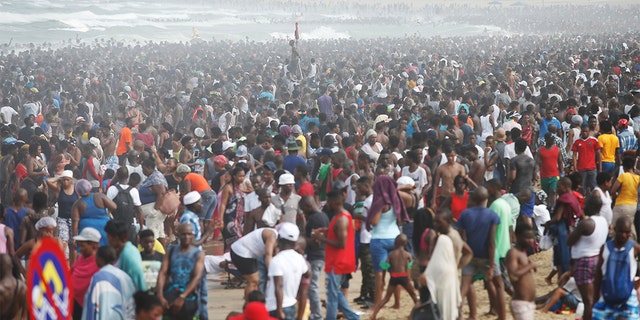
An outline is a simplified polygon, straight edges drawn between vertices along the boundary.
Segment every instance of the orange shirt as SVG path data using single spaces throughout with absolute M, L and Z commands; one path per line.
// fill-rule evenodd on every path
M 208 183 L 206 179 L 201 175 L 196 173 L 189 173 L 185 176 L 184 181 L 189 181 L 191 185 L 191 190 L 189 191 L 196 191 L 200 193 L 204 191 L 211 190 L 211 188 Z
M 125 126 L 120 132 L 120 136 L 116 152 L 117 155 L 120 156 L 128 152 L 127 148 L 126 143 L 128 143 L 130 148 L 134 147 L 133 146 L 132 134 L 131 129 Z

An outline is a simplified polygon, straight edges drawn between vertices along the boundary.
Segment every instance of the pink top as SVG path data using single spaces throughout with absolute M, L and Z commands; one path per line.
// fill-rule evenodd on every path
M 86 258 L 80 254 L 71 269 L 71 282 L 73 283 L 74 287 L 73 297 L 76 303 L 77 303 L 82 307 L 84 302 L 84 298 L 90 284 L 91 280 L 93 276 L 99 269 L 95 261 L 96 256 L 94 255 Z

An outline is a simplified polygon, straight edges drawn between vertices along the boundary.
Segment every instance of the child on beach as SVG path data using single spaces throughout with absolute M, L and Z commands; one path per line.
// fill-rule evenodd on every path
M 404 249 L 406 246 L 408 241 L 406 235 L 400 234 L 395 238 L 394 245 L 394 250 L 389 253 L 387 261 L 381 262 L 381 267 L 385 270 L 389 271 L 390 277 L 389 283 L 386 294 L 379 304 L 375 305 L 370 319 L 375 320 L 378 312 L 388 302 L 398 286 L 403 287 L 408 292 L 414 303 L 419 302 L 414 290 L 414 289 L 409 280 L 409 271 L 413 262 L 410 254 Z
M 511 307 L 513 315 L 516 320 L 533 320 L 536 308 L 535 304 L 536 290 L 535 280 L 532 271 L 536 271 L 536 266 L 534 262 L 530 260 L 527 255 L 527 249 L 530 249 L 534 243 L 534 237 L 535 231 L 528 225 L 522 223 L 517 225 L 515 233 L 516 235 L 516 246 L 507 252 L 506 261 L 509 277 L 513 286 L 514 292 L 511 303 Z

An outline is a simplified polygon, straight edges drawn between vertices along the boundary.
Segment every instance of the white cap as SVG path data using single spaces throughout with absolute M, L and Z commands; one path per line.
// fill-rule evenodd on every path
M 100 233 L 97 229 L 90 227 L 84 227 L 78 236 L 73 237 L 74 240 L 79 241 L 85 241 L 99 243 L 102 237 Z
M 192 191 L 188 193 L 183 197 L 183 201 L 184 205 L 190 205 L 195 203 L 202 198 L 199 192 L 195 191 Z
M 194 135 L 199 138 L 200 138 L 204 137 L 205 133 L 204 129 L 203 129 L 199 127 L 196 127 L 194 131 Z
M 295 184 L 295 179 L 293 175 L 289 173 L 283 173 L 279 178 L 278 184 L 281 185 L 291 184 Z
M 284 222 L 277 226 L 279 238 L 287 240 L 292 241 L 294 242 L 298 240 L 300 233 L 300 232 L 299 228 L 295 224 L 288 222 Z
M 69 170 L 64 170 L 60 176 L 60 177 L 64 177 L 73 179 L 73 171 Z
M 222 145 L 222 151 L 226 151 L 226 150 L 235 146 L 235 143 L 228 141 L 224 141 Z

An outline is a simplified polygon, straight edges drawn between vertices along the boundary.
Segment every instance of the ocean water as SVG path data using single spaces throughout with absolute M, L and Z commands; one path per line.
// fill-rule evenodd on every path
M 294 38 L 295 22 L 299 21 L 300 39 L 342 39 L 410 36 L 504 34 L 503 30 L 495 27 L 470 25 L 443 21 L 436 16 L 426 19 L 422 16 L 403 15 L 400 20 L 380 14 L 370 13 L 345 13 L 328 7 L 326 12 L 307 11 L 302 7 L 293 10 L 274 7 L 261 3 L 251 6 L 241 3 L 223 3 L 213 0 L 180 1 L 174 0 L 143 1 L 95 0 L 41 0 L 21 1 L 11 0 L 0 2 L 0 43 L 24 44 L 33 43 L 57 43 L 102 41 L 108 39 L 131 41 L 189 41 L 196 37 L 205 40 L 219 39 L 236 40 L 250 39 L 258 41 Z

